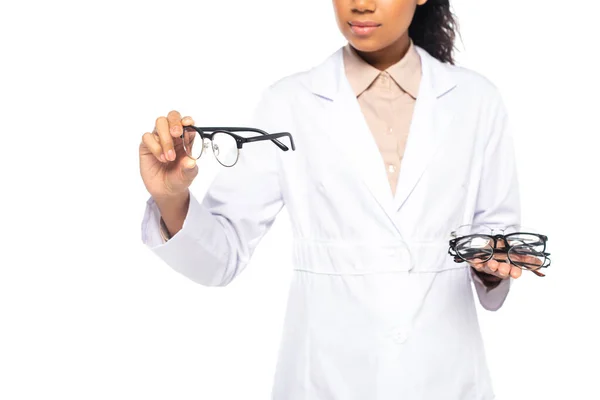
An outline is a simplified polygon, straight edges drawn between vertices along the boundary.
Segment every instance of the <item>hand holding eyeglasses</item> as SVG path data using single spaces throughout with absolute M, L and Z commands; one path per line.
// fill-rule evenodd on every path
M 180 197 L 185 194 L 198 172 L 195 160 L 187 157 L 180 137 L 183 132 L 183 127 L 194 125 L 192 117 L 182 117 L 178 111 L 170 111 L 166 117 L 162 116 L 156 119 L 154 130 L 143 135 L 139 150 L 141 176 L 148 191 L 155 199 L 166 199 Z
M 249 143 L 270 141 L 284 152 L 290 149 L 278 139 L 288 137 L 292 150 L 296 150 L 291 133 L 283 132 L 270 134 L 257 128 L 237 127 L 195 127 L 193 119 L 189 117 L 181 118 L 180 112 L 172 111 L 165 117 L 159 117 L 156 121 L 154 130 L 143 135 L 139 150 L 140 154 L 140 168 L 143 181 L 149 193 L 156 199 L 178 198 L 187 195 L 188 189 L 198 172 L 196 161 L 204 152 L 205 148 L 212 147 L 213 153 L 218 162 L 225 167 L 232 167 L 237 163 L 244 145 Z M 242 132 L 249 135 L 241 136 Z
M 449 254 L 453 256 L 455 262 L 467 262 L 477 271 L 505 279 L 509 277 L 517 278 L 521 276 L 523 270 L 527 270 L 541 277 L 545 276 L 540 270 L 550 265 L 550 253 L 546 253 L 547 236 L 536 233 L 532 230 L 518 226 L 511 226 L 500 229 L 495 229 L 482 225 L 465 225 L 452 232 L 452 238 L 449 243 Z M 500 230 L 501 234 L 495 232 Z

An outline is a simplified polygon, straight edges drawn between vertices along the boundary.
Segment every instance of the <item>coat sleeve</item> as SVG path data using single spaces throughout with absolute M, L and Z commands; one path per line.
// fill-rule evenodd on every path
M 207 286 L 225 286 L 241 273 L 249 262 L 256 247 L 272 225 L 283 205 L 278 164 L 279 150 L 270 140 L 244 144 L 238 162 L 231 168 L 222 167 L 201 202 L 190 192 L 189 208 L 181 230 L 165 243 L 160 234 L 160 212 L 152 197 L 147 202 L 142 224 L 142 241 L 160 258 L 173 269 L 195 282 Z M 272 85 L 262 95 L 253 117 L 251 126 L 273 133 L 280 130 L 272 116 L 280 115 L 280 102 L 275 101 Z M 290 147 L 284 138 L 280 140 Z
M 473 224 L 482 224 L 492 226 L 507 226 L 521 223 L 520 193 L 517 175 L 516 163 L 512 132 L 505 105 L 500 95 L 496 92 L 495 101 L 491 109 L 491 123 L 490 134 L 484 153 L 483 165 L 473 220 Z M 513 278 L 509 277 L 490 291 L 476 275 L 472 274 L 473 281 L 481 304 L 485 309 L 493 311 L 498 310 L 504 302 L 513 283 Z

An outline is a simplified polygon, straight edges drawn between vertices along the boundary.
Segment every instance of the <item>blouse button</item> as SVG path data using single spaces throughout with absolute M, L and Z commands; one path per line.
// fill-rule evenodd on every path
M 389 164 L 388 166 L 388 170 L 390 173 L 394 173 L 396 171 L 396 167 L 392 164 Z
M 385 74 L 381 74 L 380 80 L 383 85 L 386 86 L 388 85 L 388 78 L 387 74 L 383 73 Z

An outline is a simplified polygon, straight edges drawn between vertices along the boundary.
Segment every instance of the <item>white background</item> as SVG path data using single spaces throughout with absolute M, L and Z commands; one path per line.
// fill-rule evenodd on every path
M 141 243 L 140 226 L 147 194 L 138 173 L 138 145 L 143 133 L 153 128 L 155 118 L 175 108 L 202 125 L 235 125 L 246 121 L 262 89 L 283 76 L 314 66 L 345 43 L 335 23 L 330 0 L 198 1 L 11 1 L 0 5 L 0 174 L 0 399 L 269 399 L 291 269 L 289 221 L 285 210 L 258 248 L 250 266 L 227 288 L 205 288 L 174 272 Z M 496 313 L 478 310 L 498 399 L 600 399 L 598 386 L 600 265 L 597 259 L 599 114 L 597 53 L 599 35 L 595 29 L 598 7 L 593 1 L 454 0 L 454 8 L 463 29 L 458 62 L 487 76 L 501 89 L 513 119 L 523 206 L 523 223 L 547 234 L 554 261 L 545 279 L 526 274 L 517 281 L 503 308 Z M 201 198 L 218 167 L 208 156 L 192 189 Z

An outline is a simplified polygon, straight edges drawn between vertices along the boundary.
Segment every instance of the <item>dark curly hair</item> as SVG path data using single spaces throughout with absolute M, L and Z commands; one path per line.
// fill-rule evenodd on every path
M 410 26 L 409 27 L 409 35 L 415 44 L 424 49 L 431 55 L 442 62 L 454 64 L 453 54 L 455 47 L 454 43 L 456 35 L 459 34 L 458 29 L 458 23 L 454 15 L 450 9 L 450 0 L 428 0 L 425 4 L 418 6 Z

